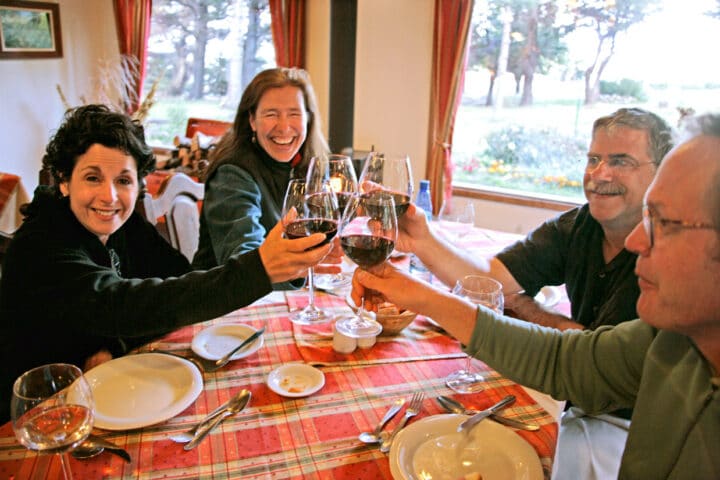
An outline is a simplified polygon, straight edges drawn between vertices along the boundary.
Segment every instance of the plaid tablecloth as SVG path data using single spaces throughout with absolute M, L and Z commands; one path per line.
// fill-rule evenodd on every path
M 391 479 L 388 457 L 374 445 L 363 444 L 357 438 L 359 432 L 372 430 L 394 399 L 407 398 L 420 389 L 426 396 L 421 413 L 411 421 L 443 412 L 435 400 L 438 395 L 451 395 L 469 407 L 485 408 L 508 394 L 514 394 L 518 400 L 502 414 L 541 425 L 538 432 L 517 431 L 538 453 L 547 479 L 550 474 L 558 430 L 556 419 L 548 414 L 524 388 L 502 377 L 479 361 L 473 363 L 487 378 L 486 389 L 476 394 L 456 395 L 445 386 L 444 377 L 465 366 L 465 358 L 456 342 L 420 316 L 401 336 L 382 338 L 376 346 L 348 355 L 338 355 L 332 349 L 328 325 L 320 328 L 299 328 L 288 320 L 289 310 L 302 304 L 301 292 L 275 292 L 255 304 L 220 318 L 180 329 L 141 349 L 188 350 L 194 335 L 211 325 L 263 320 L 266 324 L 265 345 L 256 353 L 231 363 L 219 372 L 203 373 L 204 389 L 194 403 L 179 415 L 165 422 L 130 431 L 95 431 L 101 435 L 127 449 L 133 460 L 128 465 L 118 457 L 106 454 L 82 462 L 71 457 L 70 464 L 76 479 L 353 479 Z M 56 457 L 31 453 L 18 444 L 9 423 L 0 427 L 0 479 L 61 478 L 60 463 Z M 267 375 L 275 368 L 290 362 L 320 363 L 327 382 L 319 392 L 304 398 L 286 398 L 275 393 L 266 386 Z M 187 429 L 242 388 L 247 388 L 253 393 L 249 405 L 237 415 L 228 419 L 195 449 L 188 452 L 167 437 Z M 318 305 L 347 313 L 343 298 L 318 292 Z M 399 414 L 386 428 L 392 428 L 401 419 Z
M 71 467 L 77 479 L 225 479 L 248 478 L 339 479 L 391 479 L 388 458 L 376 447 L 357 441 L 357 433 L 374 428 L 392 401 L 399 397 L 408 398 L 419 389 L 427 395 L 418 418 L 443 413 L 434 398 L 440 395 L 454 395 L 444 384 L 443 377 L 464 365 L 464 358 L 436 358 L 391 362 L 368 364 L 363 357 L 334 358 L 332 365 L 321 367 L 327 382 L 320 391 L 306 398 L 284 398 L 271 391 L 265 383 L 270 370 L 289 362 L 306 361 L 307 347 L 301 346 L 288 316 L 288 304 L 274 293 L 269 299 L 216 320 L 183 328 L 148 346 L 177 349 L 188 348 L 193 336 L 210 325 L 264 319 L 267 323 L 266 344 L 254 355 L 232 362 L 222 371 L 203 374 L 205 387 L 193 405 L 177 416 L 163 423 L 125 432 L 97 431 L 103 436 L 127 449 L 133 458 L 129 465 L 117 457 L 106 454 L 84 461 L 71 458 Z M 547 477 L 550 472 L 558 425 L 521 387 L 477 362 L 488 378 L 486 389 L 476 394 L 455 396 L 470 407 L 485 408 L 511 392 L 518 399 L 504 414 L 541 425 L 540 432 L 517 432 L 537 450 Z M 60 464 L 56 458 L 29 452 L 16 442 L 10 423 L 0 427 L 0 479 L 60 478 Z M 170 434 L 187 429 L 241 388 L 248 388 L 253 394 L 249 406 L 239 414 L 227 420 L 197 448 L 188 452 L 167 438 Z M 435 343 L 438 351 L 451 351 L 447 337 L 433 335 L 416 341 Z M 331 350 L 331 345 L 313 347 L 313 355 L 324 358 L 317 350 Z M 388 427 L 400 420 L 399 414 Z M 326 302 L 326 295 L 318 294 Z

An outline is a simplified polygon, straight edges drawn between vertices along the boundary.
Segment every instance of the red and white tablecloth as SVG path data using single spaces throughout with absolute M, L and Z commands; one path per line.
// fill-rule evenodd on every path
M 304 292 L 275 292 L 253 305 L 214 320 L 182 328 L 140 350 L 158 348 L 188 350 L 193 336 L 210 325 L 260 320 L 266 321 L 265 345 L 256 353 L 233 362 L 218 372 L 203 374 L 204 389 L 195 402 L 179 415 L 165 422 L 130 431 L 96 431 L 101 435 L 127 449 L 132 458 L 131 464 L 107 453 L 84 462 L 71 458 L 70 463 L 76 479 L 286 479 L 391 479 L 388 457 L 374 445 L 363 444 L 357 438 L 359 432 L 371 430 L 396 398 L 409 399 L 415 390 L 424 392 L 425 398 L 418 419 L 443 412 L 435 400 L 439 395 L 452 395 L 469 407 L 482 408 L 489 406 L 508 394 L 514 394 L 518 400 L 502 414 L 542 426 L 538 432 L 516 431 L 537 450 L 547 479 L 550 474 L 558 430 L 556 409 L 550 414 L 542 407 L 538 395 L 505 378 L 478 361 L 473 364 L 487 377 L 486 389 L 476 394 L 456 395 L 445 386 L 444 377 L 466 364 L 458 342 L 445 335 L 437 326 L 420 316 L 398 337 L 382 337 L 376 346 L 345 355 L 332 351 L 329 325 L 311 328 L 298 327 L 288 320 L 289 311 L 302 305 Z M 61 478 L 60 462 L 52 456 L 35 454 L 18 445 L 9 423 L 0 427 L 0 479 Z M 265 382 L 272 369 L 290 362 L 321 363 L 326 382 L 321 391 L 304 398 L 281 397 L 268 388 Z M 169 435 L 187 429 L 243 387 L 253 392 L 251 402 L 241 413 L 228 419 L 195 449 L 185 452 L 181 445 L 170 440 Z M 343 298 L 318 292 L 317 303 L 340 314 L 351 313 Z M 399 414 L 386 428 L 391 428 L 401 419 Z M 546 396 L 545 406 L 554 402 Z

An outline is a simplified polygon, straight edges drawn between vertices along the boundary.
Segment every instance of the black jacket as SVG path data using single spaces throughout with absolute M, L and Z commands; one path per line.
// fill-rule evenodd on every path
M 230 259 L 225 265 L 206 271 L 192 272 L 185 257 L 169 245 L 148 222 L 135 212 L 104 246 L 97 237 L 82 226 L 71 211 L 67 198 L 58 198 L 48 187 L 39 187 L 23 224 L 16 233 L 7 251 L 0 279 L 0 363 L 3 367 L 0 379 L 0 419 L 6 419 L 13 380 L 24 371 L 46 363 L 65 362 L 82 365 L 87 357 L 104 348 L 116 356 L 124 354 L 127 350 L 181 326 L 218 317 L 244 306 L 271 291 L 271 286 L 257 250 Z M 109 248 L 119 255 L 121 276 L 113 269 Z

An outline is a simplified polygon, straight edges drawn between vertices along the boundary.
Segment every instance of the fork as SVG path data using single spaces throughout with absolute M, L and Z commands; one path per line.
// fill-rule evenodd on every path
M 415 392 L 412 397 L 402 419 L 389 436 L 383 442 L 380 447 L 380 451 L 383 453 L 388 453 L 394 439 L 397 434 L 405 425 L 410 418 L 417 415 L 419 413 L 424 396 L 423 392 Z

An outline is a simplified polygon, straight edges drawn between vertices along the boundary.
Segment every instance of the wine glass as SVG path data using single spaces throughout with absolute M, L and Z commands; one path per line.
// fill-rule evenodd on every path
M 396 207 L 392 193 L 379 191 L 374 196 L 358 195 L 351 197 L 342 218 L 340 228 L 340 242 L 345 254 L 361 268 L 367 269 L 380 264 L 386 260 L 392 252 L 397 238 L 397 218 Z M 364 301 L 361 301 L 356 313 L 352 316 L 339 319 L 336 323 L 336 330 L 345 335 L 356 338 L 367 337 L 376 335 L 382 331 L 382 326 L 377 322 L 368 318 L 364 308 Z
M 314 186 L 312 192 L 308 187 L 307 181 L 303 179 L 293 179 L 289 183 L 284 200 L 282 213 L 286 238 L 295 239 L 309 236 L 315 233 L 326 233 L 326 239 L 318 247 L 326 244 L 337 234 L 339 217 L 340 216 L 336 198 L 328 182 L 320 182 Z M 327 322 L 333 318 L 330 314 L 318 308 L 314 302 L 314 289 L 313 268 L 309 268 L 307 282 L 309 294 L 309 303 L 305 308 L 291 315 L 290 320 L 295 323 L 303 325 L 308 325 Z M 293 208 L 297 213 L 296 217 L 286 223 L 286 216 Z
M 68 464 L 67 453 L 82 443 L 89 435 L 93 427 L 94 421 L 92 392 L 80 368 L 74 365 L 58 363 L 40 366 L 25 372 L 14 383 L 11 402 L 11 416 L 14 433 L 19 442 L 28 449 L 42 453 L 58 454 L 61 461 L 63 473 L 66 480 L 72 480 L 73 476 Z
M 475 211 L 473 203 L 468 201 L 462 209 L 456 209 L 451 200 L 447 200 L 442 206 L 438 215 L 438 224 L 443 232 L 449 232 L 454 240 L 460 239 L 471 232 L 475 223 Z
M 312 158 L 308 171 L 307 180 L 312 189 L 319 182 L 328 181 L 337 198 L 339 210 L 341 216 L 351 196 L 358 191 L 358 184 L 353 163 L 349 156 L 337 154 L 331 154 L 327 158 L 317 157 Z M 348 286 L 351 282 L 351 274 L 342 272 L 337 274 L 317 274 L 314 280 L 315 286 L 328 290 L 332 290 Z
M 360 192 L 366 196 L 376 195 L 380 190 L 390 193 L 394 199 L 397 217 L 401 217 L 408 209 L 413 193 L 413 182 L 410 161 L 408 155 L 388 155 L 377 152 L 371 152 L 365 162 L 359 181 Z
M 504 307 L 504 298 L 501 284 L 492 278 L 478 275 L 468 275 L 457 281 L 452 291 L 456 295 L 464 297 L 476 304 L 484 305 L 502 315 Z M 472 371 L 472 356 L 468 354 L 466 368 L 451 373 L 446 379 L 446 386 L 459 393 L 470 393 L 477 392 L 483 389 L 482 383 L 485 379 L 480 373 Z

